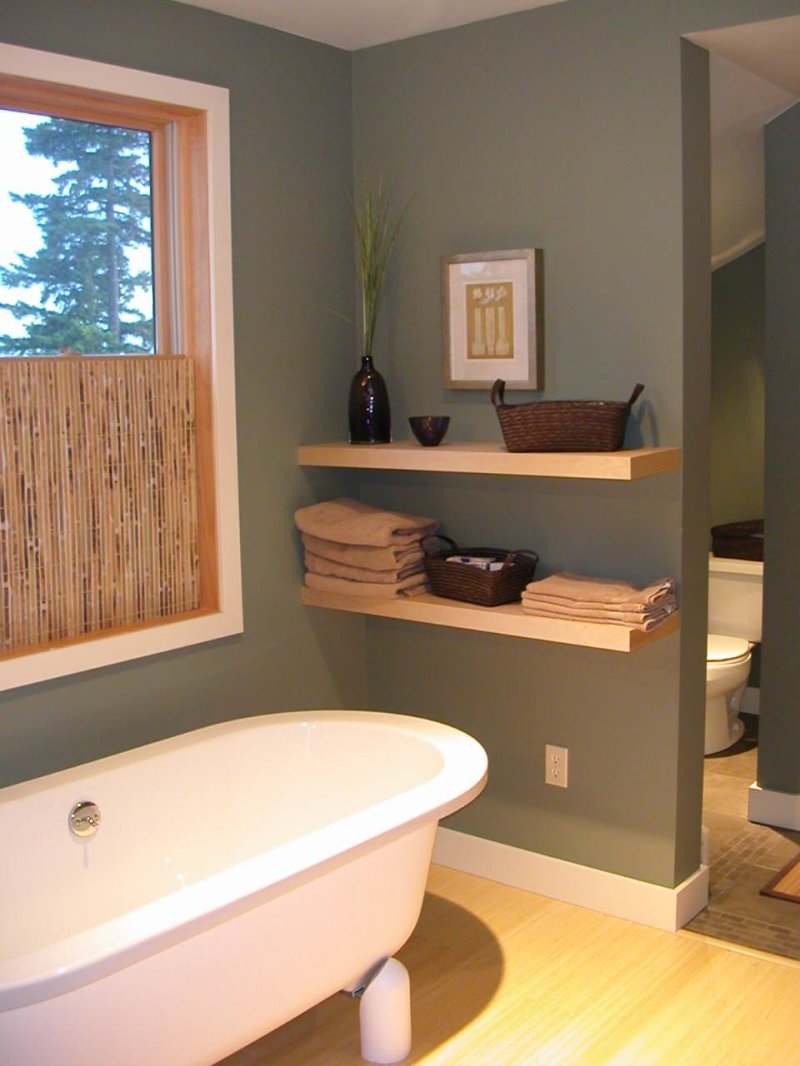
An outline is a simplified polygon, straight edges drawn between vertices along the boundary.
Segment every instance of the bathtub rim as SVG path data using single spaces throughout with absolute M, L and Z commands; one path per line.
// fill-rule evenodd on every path
M 262 904 L 347 863 L 370 850 L 381 847 L 432 822 L 436 822 L 473 801 L 485 787 L 488 772 L 486 752 L 477 740 L 453 726 L 409 715 L 370 711 L 313 710 L 261 714 L 214 724 L 1 789 L 0 803 L 82 780 L 90 772 L 104 772 L 149 757 L 146 753 L 165 753 L 212 737 L 259 726 L 313 721 L 386 727 L 424 737 L 444 755 L 441 769 L 426 782 L 214 874 L 107 921 L 23 955 L 0 960 L 0 1013 L 58 996 L 103 977 Z M 383 820 L 381 830 L 375 832 L 376 811 Z M 148 935 L 142 939 L 142 925 L 148 925 Z

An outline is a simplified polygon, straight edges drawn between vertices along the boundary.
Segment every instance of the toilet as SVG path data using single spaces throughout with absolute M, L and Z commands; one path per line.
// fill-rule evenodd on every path
M 709 586 L 705 725 L 705 755 L 725 750 L 739 740 L 745 730 L 739 712 L 750 671 L 752 646 L 761 641 L 762 611 L 763 563 L 759 561 L 716 557 L 711 555 L 709 559 Z

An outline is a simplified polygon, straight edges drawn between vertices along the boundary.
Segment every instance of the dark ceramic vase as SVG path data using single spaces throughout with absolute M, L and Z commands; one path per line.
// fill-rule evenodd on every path
M 352 380 L 349 396 L 349 418 L 350 444 L 363 444 L 389 443 L 391 439 L 391 418 L 389 397 L 385 382 L 381 374 L 374 368 L 371 356 L 363 356 L 361 367 Z

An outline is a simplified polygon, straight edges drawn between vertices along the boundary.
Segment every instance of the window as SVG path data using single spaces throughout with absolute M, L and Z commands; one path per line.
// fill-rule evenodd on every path
M 154 353 L 153 245 L 151 220 L 153 213 L 151 133 L 144 130 L 0 108 L 0 155 L 7 162 L 0 180 L 0 356 L 46 356 L 68 351 L 83 354 Z
M 39 233 L 0 256 L 0 357 L 4 434 L 0 458 L 0 618 L 6 631 L 16 626 L 22 636 L 0 644 L 0 688 L 8 688 L 242 631 L 234 414 L 227 92 L 217 88 L 10 46 L 0 46 L 0 128 L 9 124 L 49 169 L 45 188 L 13 187 L 15 205 L 34 217 Z M 159 470 L 171 472 L 155 498 L 147 495 L 156 457 Z M 141 516 L 157 511 L 152 530 L 143 538 Z M 87 497 L 77 492 L 77 483 L 96 486 Z M 5 181 L 26 178 L 17 168 Z M 34 513 L 43 524 L 30 534 Z M 74 563 L 72 589 L 64 591 Z

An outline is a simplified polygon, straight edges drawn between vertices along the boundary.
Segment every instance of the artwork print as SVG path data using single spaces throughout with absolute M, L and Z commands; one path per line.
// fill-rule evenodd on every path
M 543 389 L 543 254 L 541 249 L 528 249 L 461 254 L 441 258 L 442 297 L 442 362 L 444 387 L 452 389 L 490 389 L 496 380 L 503 380 L 508 389 Z
M 467 359 L 514 359 L 514 331 L 513 282 L 509 281 L 490 285 L 466 284 L 467 301 Z

